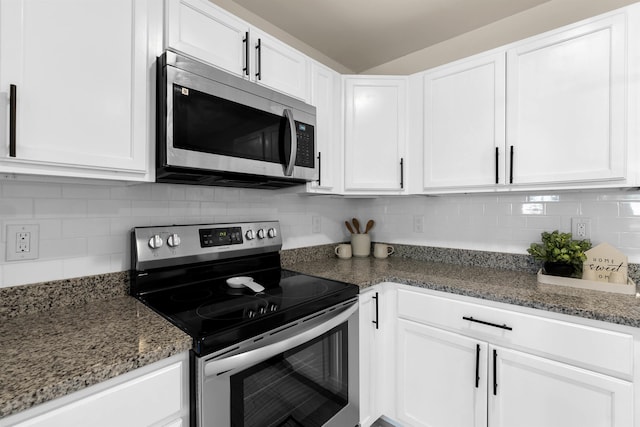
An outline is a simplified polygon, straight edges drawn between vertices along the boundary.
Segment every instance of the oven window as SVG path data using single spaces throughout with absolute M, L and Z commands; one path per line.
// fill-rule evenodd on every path
M 237 103 L 196 90 L 173 84 L 173 143 L 175 148 L 248 159 L 284 164 L 291 146 L 287 122 L 285 117 Z
M 347 349 L 348 341 L 347 322 L 313 340 L 239 373 L 231 376 L 231 425 L 235 427 L 320 427 L 348 404 L 348 356 Z

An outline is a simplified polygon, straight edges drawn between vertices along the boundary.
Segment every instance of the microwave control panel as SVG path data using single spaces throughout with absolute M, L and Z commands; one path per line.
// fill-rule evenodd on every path
M 295 164 L 296 166 L 312 168 L 314 167 L 315 155 L 314 132 L 314 126 L 296 121 L 297 147 L 297 154 Z

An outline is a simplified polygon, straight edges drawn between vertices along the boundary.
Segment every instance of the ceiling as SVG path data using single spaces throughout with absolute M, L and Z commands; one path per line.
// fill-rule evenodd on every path
M 366 70 L 473 30 L 544 3 L 550 0 L 267 0 L 233 0 L 238 4 L 356 73 Z

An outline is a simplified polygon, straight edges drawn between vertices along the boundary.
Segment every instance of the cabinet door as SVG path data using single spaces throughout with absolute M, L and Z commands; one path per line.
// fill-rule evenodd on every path
M 255 64 L 252 68 L 253 80 L 279 91 L 306 101 L 309 97 L 309 62 L 306 56 L 265 33 L 253 28 L 252 35 Z
M 487 344 L 462 336 L 401 319 L 399 319 L 397 325 L 398 342 L 397 353 L 397 418 L 401 421 L 413 426 L 434 427 L 478 427 L 487 425 L 487 408 L 486 404 L 487 382 Z M 520 425 L 515 423 L 510 426 Z
M 424 74 L 424 178 L 423 183 L 425 188 L 439 188 L 489 186 L 504 182 L 505 100 L 505 53 L 501 52 L 446 66 Z
M 335 185 L 335 181 L 339 175 L 341 162 L 340 153 L 341 142 L 340 135 L 340 78 L 339 74 L 314 62 L 312 66 L 312 85 L 311 104 L 316 107 L 316 119 L 315 138 L 319 176 L 318 180 L 309 184 L 308 189 L 313 192 L 333 192 Z
M 378 288 L 374 288 L 361 294 L 359 298 L 359 314 L 360 318 L 359 329 L 359 347 L 360 355 L 359 359 L 360 379 L 360 423 L 362 427 L 368 427 L 381 416 L 380 393 L 380 369 L 382 369 L 380 357 L 382 343 L 380 339 L 380 329 L 376 327 L 379 317 L 379 297 L 380 293 Z
M 406 78 L 396 77 L 369 77 L 349 76 L 345 80 L 345 190 L 360 191 L 375 191 L 404 193 L 404 156 L 406 128 Z
M 147 167 L 147 149 L 151 115 L 147 106 L 151 59 L 148 41 L 148 10 L 147 0 L 69 0 L 61 3 L 44 0 L 3 0 L 0 4 L 0 91 L 8 91 L 11 84 L 16 86 L 16 156 L 9 157 L 8 129 L 3 129 L 3 143 L 0 147 L 1 169 L 6 172 L 46 173 L 74 176 L 91 176 L 91 169 L 104 169 L 145 174 Z M 67 167 L 66 171 L 57 171 L 55 167 Z
M 507 145 L 513 152 L 512 174 L 514 184 L 518 184 L 622 179 L 625 175 L 626 74 L 625 18 L 623 14 L 617 14 L 531 41 L 509 50 L 507 55 Z
M 489 388 L 489 424 L 493 427 L 631 427 L 633 423 L 633 385 L 628 382 L 546 359 L 499 347 L 490 346 L 491 357 L 491 382 Z M 494 378 L 497 385 L 494 390 Z
M 249 25 L 206 0 L 169 0 L 167 16 L 166 47 L 189 55 L 238 75 L 249 77 L 250 72 L 247 68 L 250 56 L 248 43 Z

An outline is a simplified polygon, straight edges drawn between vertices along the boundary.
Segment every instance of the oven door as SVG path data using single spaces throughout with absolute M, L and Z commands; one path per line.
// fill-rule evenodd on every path
M 357 300 L 336 306 L 258 337 L 253 338 L 231 348 L 197 359 L 196 363 L 197 425 L 201 427 L 321 427 L 349 427 L 358 425 L 358 304 Z

